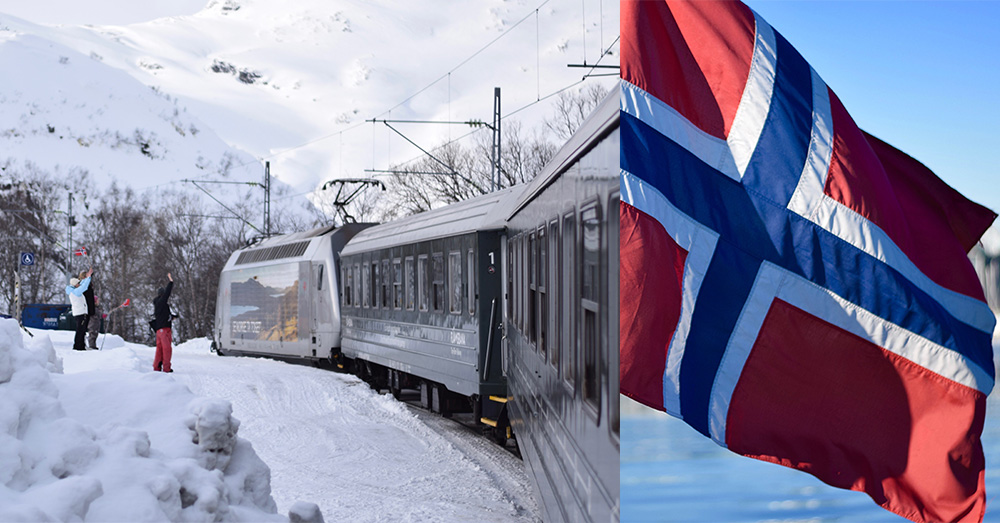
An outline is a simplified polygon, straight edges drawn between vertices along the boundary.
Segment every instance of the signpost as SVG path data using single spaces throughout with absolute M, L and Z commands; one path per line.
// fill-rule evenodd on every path
M 20 325 L 21 321 L 21 314 L 22 310 L 21 303 L 21 272 L 20 267 L 33 266 L 35 260 L 34 253 L 28 252 L 21 252 L 19 256 L 19 267 L 15 267 L 15 288 L 14 305 L 12 315 Z

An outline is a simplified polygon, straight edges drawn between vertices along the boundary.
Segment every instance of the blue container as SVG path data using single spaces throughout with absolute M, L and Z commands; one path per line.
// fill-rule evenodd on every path
M 71 305 L 67 304 L 26 304 L 22 310 L 22 324 L 26 327 L 55 330 L 60 328 L 68 330 L 72 330 L 76 327 L 72 323 L 67 327 L 64 322 L 60 322 L 60 316 L 71 310 Z

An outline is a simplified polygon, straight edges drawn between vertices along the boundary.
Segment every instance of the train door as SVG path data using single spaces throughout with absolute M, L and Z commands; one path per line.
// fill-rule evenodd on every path
M 325 264 L 321 262 L 311 262 L 310 281 L 311 288 L 308 295 L 313 297 L 310 301 L 310 338 L 313 355 L 325 356 L 319 349 L 330 340 L 324 340 L 324 332 L 330 328 L 328 317 L 332 305 L 329 301 L 328 294 L 325 290 Z
M 501 367 L 505 378 L 508 374 L 508 338 L 507 333 L 508 327 L 507 323 L 510 319 L 509 311 L 512 288 L 512 274 L 509 261 L 508 244 L 508 230 L 506 229 L 499 236 L 500 241 L 499 250 L 499 267 L 501 275 L 501 295 L 500 306 L 501 316 L 499 332 L 501 343 L 500 347 L 501 353 Z

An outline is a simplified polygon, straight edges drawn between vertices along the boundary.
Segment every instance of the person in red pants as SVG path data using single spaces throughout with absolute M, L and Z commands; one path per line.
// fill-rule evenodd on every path
M 169 282 L 165 288 L 161 287 L 158 291 L 157 297 L 153 300 L 154 308 L 154 318 L 152 325 L 156 338 L 156 350 L 153 365 L 154 371 L 173 372 L 171 366 L 172 315 L 170 310 L 168 301 L 173 287 L 173 276 L 168 272 Z

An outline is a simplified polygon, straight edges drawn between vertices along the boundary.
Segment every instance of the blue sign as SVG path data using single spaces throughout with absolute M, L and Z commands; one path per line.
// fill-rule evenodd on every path
M 33 266 L 35 262 L 35 258 L 34 253 L 28 252 L 20 252 L 20 266 Z

